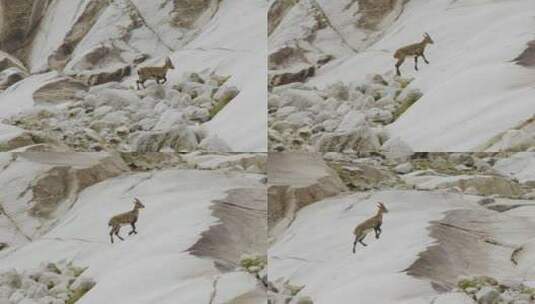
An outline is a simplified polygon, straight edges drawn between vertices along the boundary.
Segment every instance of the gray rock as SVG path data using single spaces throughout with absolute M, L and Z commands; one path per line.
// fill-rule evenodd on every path
M 0 72 L 0 90 L 4 90 L 11 86 L 12 85 L 25 78 L 27 75 L 26 73 L 18 68 L 14 67 L 12 67 L 7 69 Z
M 309 90 L 289 89 L 284 91 L 284 92 L 281 96 L 281 106 L 293 106 L 301 110 L 306 110 L 311 107 L 315 105 L 323 102 L 323 98 L 314 91 Z
M 344 116 L 344 117 L 336 129 L 337 132 L 350 132 L 358 127 L 367 126 L 366 119 L 365 115 L 363 113 L 356 111 L 353 110 L 348 112 Z
M 232 150 L 228 144 L 223 140 L 216 135 L 210 135 L 204 139 L 200 142 L 199 147 L 200 148 L 207 151 L 220 152 L 232 152 Z
M 213 97 L 216 102 L 227 102 L 231 100 L 236 97 L 239 93 L 240 92 L 237 87 L 232 86 L 228 86 L 230 87 L 222 87 L 217 90 Z
M 307 296 L 302 296 L 295 299 L 290 303 L 301 304 L 314 304 L 314 303 L 311 297 Z
M 432 302 L 434 304 L 476 304 L 476 303 L 472 298 L 465 294 L 460 292 L 455 292 L 453 293 L 448 293 L 442 294 L 434 298 Z
M 350 151 L 378 151 L 380 146 L 379 140 L 377 136 L 370 128 L 364 127 L 360 127 L 350 132 L 345 132 L 327 133 L 323 134 L 315 144 L 316 150 L 324 152 L 331 151 L 339 152 Z
M 381 149 L 387 158 L 396 160 L 401 161 L 407 161 L 414 152 L 411 147 L 399 138 L 395 137 L 396 138 L 391 138 L 386 141 L 381 147 Z
M 499 291 L 493 288 L 488 286 L 484 286 L 477 292 L 475 296 L 479 304 L 498 304 L 500 295 Z
M 413 165 L 409 162 L 398 165 L 394 169 L 394 171 L 398 173 L 405 174 L 411 172 L 413 169 Z

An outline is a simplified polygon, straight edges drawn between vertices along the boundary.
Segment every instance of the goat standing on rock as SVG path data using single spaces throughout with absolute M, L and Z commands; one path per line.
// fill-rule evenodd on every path
M 150 79 L 155 79 L 158 84 L 160 84 L 160 80 L 163 80 L 162 84 L 167 81 L 166 74 L 169 69 L 173 69 L 175 68 L 172 62 L 169 57 L 166 57 L 165 65 L 162 67 L 142 67 L 138 69 L 138 74 L 139 78 L 136 82 L 136 87 L 139 91 L 139 87 L 145 88 L 144 82 Z
M 123 213 L 112 217 L 109 222 L 109 226 L 112 228 L 109 234 L 111 239 L 111 243 L 114 244 L 113 233 L 121 240 L 125 240 L 119 235 L 119 233 L 121 226 L 130 224 L 132 228 L 128 235 L 137 234 L 135 223 L 137 222 L 139 214 L 139 209 L 145 208 L 139 199 L 135 198 L 134 201 L 134 209 L 128 212 Z
M 387 209 L 383 203 L 379 202 L 377 206 L 378 208 L 377 214 L 358 225 L 354 230 L 355 239 L 353 245 L 353 253 L 355 253 L 357 242 L 360 242 L 364 246 L 368 246 L 363 241 L 364 239 L 370 231 L 374 229 L 376 238 L 378 240 L 382 231 L 381 228 L 383 216 L 383 213 L 388 213 Z
M 428 33 L 424 33 L 424 38 L 421 42 L 412 44 L 401 48 L 396 51 L 393 57 L 399 61 L 395 64 L 397 76 L 401 76 L 399 68 L 402 64 L 407 56 L 414 56 L 415 64 L 415 70 L 418 71 L 418 67 L 417 65 L 418 61 L 418 57 L 422 57 L 427 65 L 430 62 L 426 58 L 424 54 L 425 49 L 428 44 L 434 44 L 434 42 L 431 38 Z

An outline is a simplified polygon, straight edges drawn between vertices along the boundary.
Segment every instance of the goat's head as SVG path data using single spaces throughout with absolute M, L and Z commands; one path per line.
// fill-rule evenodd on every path
M 165 66 L 166 68 L 171 69 L 175 69 L 175 68 L 170 58 L 168 57 L 166 57 Z
M 145 207 L 138 198 L 134 198 L 134 202 L 135 206 L 136 209 L 140 209 L 145 208 Z
M 424 41 L 431 44 L 434 44 L 434 42 L 430 36 L 426 31 L 424 34 Z
M 382 213 L 387 213 L 389 212 L 385 205 L 381 202 L 380 203 L 379 201 L 377 206 Z

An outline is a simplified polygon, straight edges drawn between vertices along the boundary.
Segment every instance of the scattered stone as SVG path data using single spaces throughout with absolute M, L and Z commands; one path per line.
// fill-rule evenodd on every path
M 80 277 L 85 268 L 80 268 L 70 264 L 63 263 L 48 263 L 42 264 L 39 268 L 27 271 L 19 272 L 15 270 L 8 271 L 0 274 L 0 303 L 35 304 L 73 304 L 91 289 L 95 286 L 95 282 L 90 278 Z
M 498 300 L 499 300 L 500 294 L 496 289 L 488 286 L 485 286 L 478 291 L 475 296 L 479 304 L 497 304 Z
M 271 91 L 268 97 L 269 130 L 276 130 L 269 139 L 271 143 L 270 150 L 329 151 L 380 151 L 381 146 L 390 138 L 385 127 L 401 115 L 400 108 L 405 105 L 404 111 L 415 102 L 422 95 L 416 91 L 403 94 L 404 88 L 400 83 L 401 79 L 380 75 L 372 75 L 366 82 L 362 84 L 337 82 L 329 85 L 324 89 L 308 86 L 300 82 L 275 86 Z M 412 153 L 405 150 L 408 146 L 404 143 L 402 147 L 391 147 L 385 146 L 385 151 Z M 302 133 L 303 128 L 310 129 L 310 137 L 308 132 Z
M 191 131 L 211 119 L 240 93 L 236 87 L 223 85 L 229 77 L 203 73 L 187 73 L 175 86 L 148 83 L 146 89 L 138 90 L 113 81 L 89 87 L 84 83 L 73 78 L 64 76 L 55 78 L 43 84 L 33 95 L 36 102 L 47 104 L 46 109 L 35 109 L 27 110 L 6 119 L 5 123 L 28 131 L 23 133 L 13 131 L 15 137 L 7 143 L 0 143 L 0 151 L 8 150 L 41 143 L 63 143 L 75 151 L 99 151 L 110 150 L 133 151 L 164 151 L 165 149 L 177 152 L 190 151 L 197 149 L 222 149 L 210 151 L 230 151 L 228 145 L 215 138 L 208 139 L 201 143 L 206 138 L 206 134 L 202 136 Z M 34 132 L 40 132 L 38 137 Z
M 413 165 L 409 162 L 398 165 L 393 169 L 398 173 L 402 174 L 406 174 L 412 171 L 413 169 Z

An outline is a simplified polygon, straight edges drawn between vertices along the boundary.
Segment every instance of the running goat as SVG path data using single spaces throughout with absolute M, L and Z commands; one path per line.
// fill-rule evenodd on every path
M 155 79 L 158 84 L 160 84 L 160 80 L 163 80 L 162 84 L 167 81 L 166 75 L 168 70 L 175 68 L 172 62 L 169 57 L 166 57 L 165 63 L 163 67 L 142 67 L 137 70 L 139 79 L 136 82 L 136 87 L 139 91 L 139 87 L 145 88 L 144 84 L 147 80 L 151 79 Z
M 387 209 L 383 203 L 379 202 L 377 206 L 378 208 L 377 214 L 358 225 L 354 230 L 353 234 L 355 235 L 355 239 L 353 245 L 353 253 L 355 253 L 357 242 L 361 243 L 364 246 L 368 246 L 363 241 L 367 234 L 373 230 L 375 231 L 376 240 L 377 238 L 378 240 L 382 231 L 381 228 L 383 217 L 383 213 L 388 213 Z
M 134 209 L 128 212 L 123 213 L 112 217 L 109 222 L 109 226 L 112 228 L 109 234 L 111 239 L 111 243 L 114 243 L 113 235 L 115 234 L 120 240 L 124 240 L 119 234 L 121 226 L 130 224 L 132 228 L 132 232 L 131 230 L 128 235 L 137 234 L 135 223 L 137 222 L 139 214 L 139 209 L 145 208 L 139 199 L 135 198 L 134 201 Z
M 418 61 L 418 57 L 422 57 L 427 65 L 430 62 L 426 58 L 424 54 L 425 49 L 428 44 L 435 44 L 428 33 L 424 33 L 424 38 L 421 42 L 408 45 L 397 50 L 394 55 L 394 58 L 398 60 L 396 64 L 395 64 L 397 76 L 401 75 L 399 68 L 403 63 L 407 56 L 414 56 L 415 64 L 415 70 L 418 71 L 418 67 L 417 65 Z

